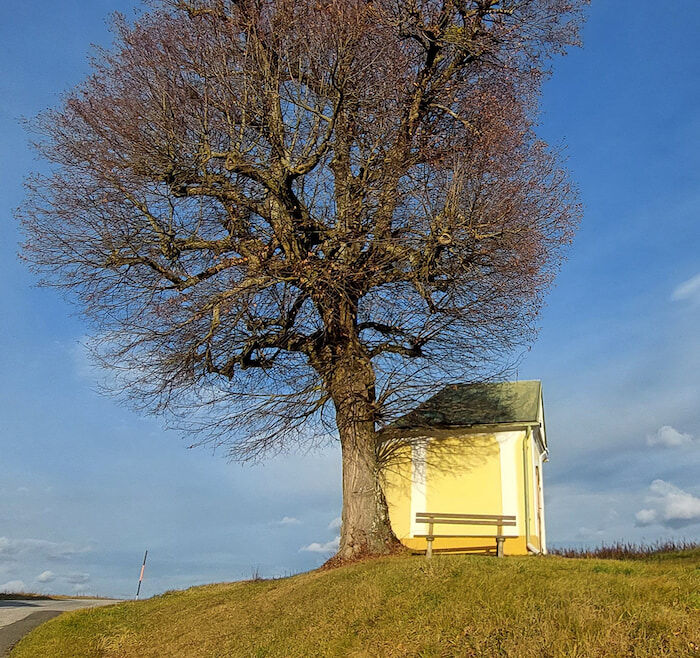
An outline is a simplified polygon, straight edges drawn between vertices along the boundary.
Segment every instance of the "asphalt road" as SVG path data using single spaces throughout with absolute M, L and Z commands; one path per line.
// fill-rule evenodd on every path
M 105 599 L 77 599 L 55 600 L 27 599 L 15 599 L 13 600 L 0 600 L 0 656 L 5 656 L 11 647 L 15 644 L 26 634 L 40 624 L 66 611 L 92 607 L 109 605 L 120 602 L 119 600 Z

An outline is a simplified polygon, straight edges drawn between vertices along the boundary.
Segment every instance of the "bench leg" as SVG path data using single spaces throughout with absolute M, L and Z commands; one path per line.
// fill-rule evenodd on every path
M 427 539 L 427 543 L 426 558 L 432 558 L 432 547 L 433 537 L 428 537 Z
M 504 555 L 504 544 L 505 538 L 503 537 L 497 537 L 496 540 L 496 553 L 497 557 L 503 557 Z

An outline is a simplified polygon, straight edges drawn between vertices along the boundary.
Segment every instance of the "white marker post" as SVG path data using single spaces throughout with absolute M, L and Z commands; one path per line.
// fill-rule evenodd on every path
M 148 554 L 148 550 L 146 550 L 145 553 L 141 569 L 136 595 L 136 600 L 138 600 L 141 586 L 144 574 L 147 556 Z

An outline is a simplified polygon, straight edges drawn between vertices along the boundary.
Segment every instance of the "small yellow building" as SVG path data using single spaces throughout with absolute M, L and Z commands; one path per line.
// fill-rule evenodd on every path
M 547 459 L 547 450 L 541 381 L 521 381 L 466 385 L 450 385 L 386 429 L 385 453 L 387 460 L 384 488 L 394 533 L 408 548 L 426 550 L 426 525 L 416 522 L 416 513 L 515 516 L 514 524 L 499 530 L 506 538 L 502 546 L 505 554 L 546 553 L 546 540 L 543 493 L 542 466 Z M 453 549 L 458 553 L 495 543 L 496 527 L 477 523 L 470 525 L 435 525 L 433 550 Z M 440 537 L 440 535 L 466 535 L 461 537 Z

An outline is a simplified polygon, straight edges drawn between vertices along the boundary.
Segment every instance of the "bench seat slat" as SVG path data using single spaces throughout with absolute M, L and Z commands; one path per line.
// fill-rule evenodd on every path
M 446 518 L 463 519 L 467 518 L 482 519 L 491 519 L 516 520 L 516 515 L 497 515 L 475 514 L 463 514 L 441 513 L 426 513 L 416 512 L 416 519 L 421 518 Z
M 441 519 L 437 518 L 427 519 L 420 519 L 416 518 L 416 523 L 440 525 L 450 524 L 465 525 L 480 525 L 503 526 L 515 526 L 517 522 L 508 520 L 488 520 L 480 519 L 476 520 L 468 519 L 463 520 L 451 519 Z
M 516 539 L 519 537 L 512 535 L 473 535 L 465 534 L 451 535 L 436 533 L 432 534 L 415 534 L 411 537 L 418 538 L 424 538 L 428 537 L 441 538 L 473 538 L 494 539 L 498 538 L 509 539 Z

